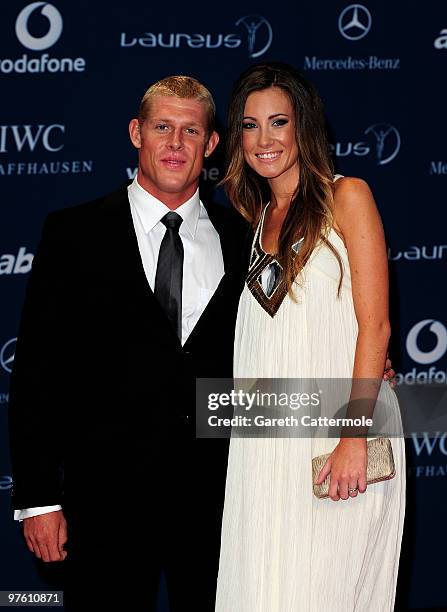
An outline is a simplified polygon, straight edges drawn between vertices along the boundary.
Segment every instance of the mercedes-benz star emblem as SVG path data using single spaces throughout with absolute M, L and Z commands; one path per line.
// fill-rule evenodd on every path
M 364 6 L 360 4 L 353 4 L 346 7 L 341 13 L 339 17 L 338 24 L 339 30 L 342 36 L 349 40 L 358 40 L 364 37 L 370 30 L 372 22 L 372 18 L 368 9 Z
M 0 352 L 0 363 L 3 368 L 6 372 L 11 373 L 12 369 L 12 364 L 14 360 L 15 353 L 15 349 L 17 338 L 12 338 L 4 344 Z

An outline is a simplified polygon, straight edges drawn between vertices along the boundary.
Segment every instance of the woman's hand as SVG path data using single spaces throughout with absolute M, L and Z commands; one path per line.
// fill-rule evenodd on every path
M 358 492 L 364 493 L 367 487 L 366 480 L 367 454 L 367 442 L 366 438 L 342 438 L 324 465 L 315 483 L 320 485 L 330 473 L 329 497 L 334 501 L 338 501 L 340 498 L 345 500 L 351 497 L 356 497 Z
M 389 382 L 390 385 L 393 389 L 396 385 L 396 373 L 392 367 L 392 363 L 389 357 L 389 356 L 388 352 L 387 355 L 383 377 L 384 380 Z

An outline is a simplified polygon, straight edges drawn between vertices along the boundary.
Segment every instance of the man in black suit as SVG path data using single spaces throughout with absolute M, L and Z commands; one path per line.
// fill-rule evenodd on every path
M 235 314 L 244 275 L 243 248 L 247 226 L 230 210 L 202 204 L 197 191 L 204 158 L 211 154 L 219 142 L 214 127 L 215 108 L 211 95 L 199 82 L 187 77 L 169 77 L 150 87 L 141 101 L 139 116 L 130 123 L 130 139 L 139 152 L 138 174 L 130 186 L 92 202 L 48 215 L 31 273 L 20 328 L 10 392 L 10 437 L 13 474 L 13 502 L 16 518 L 24 520 L 24 535 L 29 549 L 43 561 L 63 561 L 67 571 L 66 606 L 70 610 L 106 609 L 120 604 L 131 610 L 150 610 L 154 607 L 161 569 L 165 572 L 171 610 L 213 611 L 226 466 L 226 440 L 195 440 L 195 377 L 231 377 Z

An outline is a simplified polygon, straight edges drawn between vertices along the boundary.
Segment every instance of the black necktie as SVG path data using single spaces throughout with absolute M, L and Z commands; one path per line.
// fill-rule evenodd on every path
M 182 241 L 179 235 L 179 229 L 183 220 L 176 212 L 169 212 L 160 220 L 167 228 L 160 247 L 157 266 L 154 292 L 157 299 L 163 308 L 166 314 L 178 336 L 181 342 L 182 336 L 182 288 L 183 266 L 184 251 Z

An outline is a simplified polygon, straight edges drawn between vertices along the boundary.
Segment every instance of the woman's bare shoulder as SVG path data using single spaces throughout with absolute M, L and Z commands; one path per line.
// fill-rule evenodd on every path
M 363 179 L 355 177 L 340 177 L 334 183 L 333 223 L 333 227 L 346 243 L 347 235 L 350 232 L 355 231 L 365 224 L 369 224 L 379 217 L 378 212 L 374 198 L 368 183 Z
M 334 196 L 338 196 L 339 200 L 367 193 L 372 193 L 368 184 L 363 178 L 348 176 L 339 176 L 341 177 L 334 181 Z
M 374 199 L 370 188 L 367 182 L 361 178 L 348 176 L 344 176 L 337 179 L 334 183 L 334 213 L 336 216 L 348 214 L 352 214 L 356 215 L 365 210 L 365 208 L 375 207 Z

